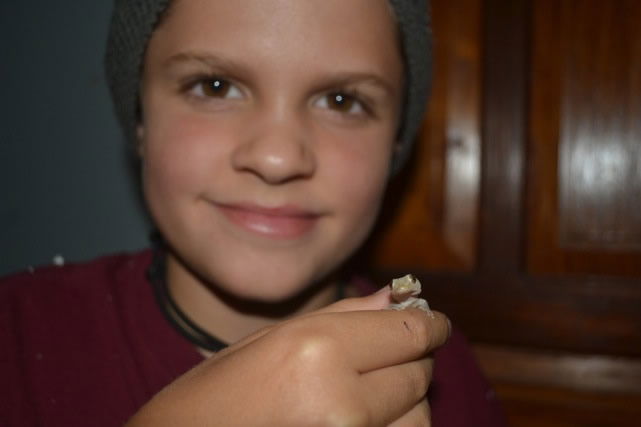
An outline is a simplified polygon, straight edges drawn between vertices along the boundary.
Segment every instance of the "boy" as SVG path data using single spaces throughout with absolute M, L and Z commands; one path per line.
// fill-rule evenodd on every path
M 116 1 L 107 58 L 108 76 L 121 123 L 140 154 L 145 199 L 161 236 L 152 261 L 149 253 L 103 259 L 92 264 L 38 272 L 7 280 L 1 289 L 6 328 L 0 335 L 8 347 L 7 366 L 13 366 L 8 383 L 18 387 L 0 414 L 9 424 L 114 425 L 131 418 L 130 425 L 427 425 L 431 410 L 425 396 L 432 377 L 432 352 L 443 345 L 449 334 L 448 321 L 438 312 L 432 318 L 419 310 L 383 311 L 390 301 L 388 288 L 368 297 L 337 300 L 341 293 L 356 291 L 340 277 L 339 268 L 364 240 L 375 221 L 389 176 L 404 160 L 422 112 L 427 84 L 427 33 L 425 4 L 416 0 L 186 0 L 134 2 Z M 439 351 L 432 398 L 435 425 L 496 425 L 500 420 L 492 403 L 486 403 L 486 387 L 458 340 Z

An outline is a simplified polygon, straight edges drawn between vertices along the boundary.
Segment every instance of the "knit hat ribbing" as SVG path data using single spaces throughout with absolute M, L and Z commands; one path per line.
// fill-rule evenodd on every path
M 159 18 L 170 3 L 170 0 L 115 0 L 107 44 L 105 59 L 106 74 L 117 116 L 128 140 L 133 142 L 137 140 L 136 129 L 138 117 L 139 92 L 143 59 L 148 42 Z M 393 160 L 392 171 L 397 172 L 407 160 L 410 154 L 413 142 L 421 124 L 430 88 L 432 72 L 431 50 L 432 42 L 429 14 L 428 0 L 388 0 L 394 10 L 400 30 L 406 69 L 406 95 L 403 115 L 398 140 L 401 145 Z

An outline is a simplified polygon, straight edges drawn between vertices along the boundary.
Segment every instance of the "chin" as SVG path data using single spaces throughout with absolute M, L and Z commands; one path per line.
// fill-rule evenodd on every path
M 275 304 L 286 302 L 300 297 L 313 289 L 318 281 L 309 275 L 303 274 L 284 274 L 280 272 L 265 272 L 244 270 L 239 272 L 209 272 L 208 277 L 212 280 L 207 280 L 216 289 L 223 292 L 227 298 L 237 300 L 260 303 Z

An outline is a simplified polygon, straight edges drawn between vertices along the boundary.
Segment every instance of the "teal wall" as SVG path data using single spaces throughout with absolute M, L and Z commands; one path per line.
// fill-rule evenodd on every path
M 40 0 L 0 1 L 0 275 L 34 266 L 51 263 L 54 256 L 62 255 L 67 262 L 84 260 L 115 251 L 130 251 L 146 246 L 149 226 L 140 203 L 132 160 L 114 117 L 104 79 L 102 61 L 111 2 L 82 0 L 58 2 Z

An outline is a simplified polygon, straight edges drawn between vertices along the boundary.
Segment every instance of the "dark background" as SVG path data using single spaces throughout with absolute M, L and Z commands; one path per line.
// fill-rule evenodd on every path
M 122 250 L 133 250 L 147 245 L 148 226 L 138 198 L 137 186 L 128 161 L 131 157 L 114 117 L 103 73 L 103 55 L 111 5 L 109 1 L 64 1 L 27 0 L 0 2 L 0 275 L 51 262 L 55 255 L 62 255 L 67 262 L 89 259 L 101 254 Z

